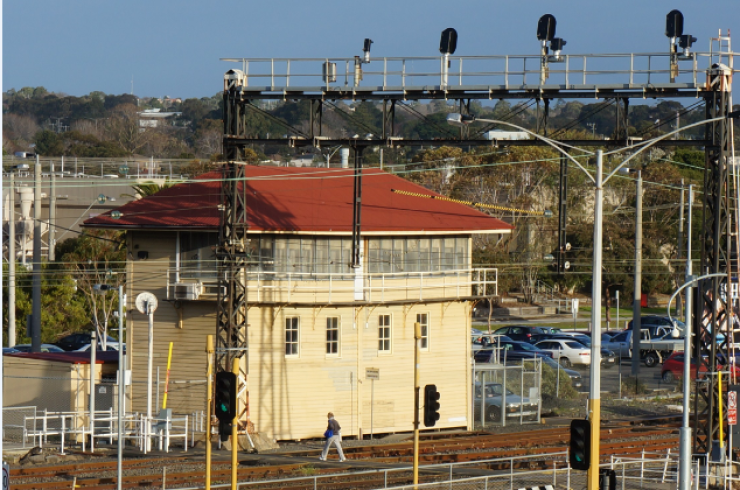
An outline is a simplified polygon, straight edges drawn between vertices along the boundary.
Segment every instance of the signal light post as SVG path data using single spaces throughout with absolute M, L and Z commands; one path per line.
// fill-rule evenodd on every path
M 577 419 L 571 421 L 570 434 L 570 439 L 569 462 L 570 466 L 574 469 L 586 471 L 589 470 L 591 457 L 590 458 L 591 448 L 591 426 L 589 421 L 584 419 Z
M 439 410 L 440 406 L 439 399 L 440 399 L 440 395 L 435 385 L 426 385 L 424 392 L 424 423 L 425 427 L 433 427 L 440 418 Z
M 231 433 L 231 428 L 232 422 L 236 415 L 236 389 L 237 381 L 235 373 L 223 371 L 216 374 L 215 403 L 215 414 L 219 421 L 219 435 L 222 442 L 227 441 Z

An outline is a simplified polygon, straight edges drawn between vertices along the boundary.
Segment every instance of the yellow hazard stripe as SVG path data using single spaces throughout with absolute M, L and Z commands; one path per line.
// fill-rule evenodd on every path
M 425 198 L 444 201 L 453 202 L 465 205 L 490 209 L 523 213 L 539 216 L 544 216 L 544 211 L 536 211 L 502 206 L 471 201 L 467 201 L 441 196 L 437 196 L 394 189 L 391 189 L 392 192 L 408 196 Z

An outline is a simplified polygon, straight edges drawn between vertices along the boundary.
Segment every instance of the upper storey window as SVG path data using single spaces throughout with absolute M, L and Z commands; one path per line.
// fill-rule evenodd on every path
M 435 272 L 469 268 L 468 237 L 443 237 L 439 238 L 417 237 L 405 237 L 403 238 L 369 238 L 368 243 L 369 247 L 368 268 L 369 273 L 402 273 Z

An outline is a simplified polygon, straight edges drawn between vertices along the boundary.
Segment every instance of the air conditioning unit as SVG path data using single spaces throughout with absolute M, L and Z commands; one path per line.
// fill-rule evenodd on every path
M 180 282 L 174 284 L 174 300 L 197 300 L 202 293 L 202 284 L 199 282 L 188 282 L 186 283 Z

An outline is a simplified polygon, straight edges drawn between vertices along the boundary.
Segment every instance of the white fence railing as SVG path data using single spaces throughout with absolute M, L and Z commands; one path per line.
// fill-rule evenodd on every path
M 470 268 L 428 272 L 384 273 L 367 273 L 355 275 L 342 273 L 246 272 L 247 290 L 251 301 L 260 302 L 280 300 L 284 302 L 299 301 L 320 301 L 330 303 L 354 299 L 358 290 L 366 301 L 380 303 L 402 299 L 419 301 L 444 298 L 457 299 L 464 297 L 497 295 L 497 268 Z M 185 299 L 176 297 L 175 286 L 190 283 L 199 284 L 198 299 L 213 300 L 217 296 L 218 286 L 216 272 L 190 268 L 170 268 L 167 273 L 168 299 Z
M 556 61 L 551 56 L 546 79 L 541 85 L 542 56 L 538 54 L 524 55 L 402 57 L 371 57 L 369 62 L 357 66 L 354 58 L 226 58 L 221 60 L 237 63 L 241 73 L 232 73 L 224 86 L 235 86 L 246 92 L 297 90 L 307 91 L 318 90 L 329 92 L 351 86 L 364 90 L 398 91 L 415 87 L 437 86 L 450 89 L 519 89 L 526 86 L 557 85 L 569 88 L 585 88 L 597 86 L 634 89 L 643 86 L 654 86 L 663 84 L 687 88 L 698 87 L 705 83 L 707 69 L 719 59 L 720 53 L 696 52 L 680 57 L 673 82 L 671 79 L 671 55 L 668 51 L 648 53 L 583 54 L 561 54 Z M 324 75 L 328 66 L 332 76 Z M 721 53 L 726 60 L 729 53 Z
M 8 407 L 3 409 L 3 439 L 18 444 L 24 448 L 30 446 L 44 447 L 58 444 L 62 455 L 69 448 L 79 446 L 85 451 L 89 442 L 94 446 L 96 440 L 106 440 L 111 445 L 118 440 L 118 415 L 113 409 L 94 411 L 94 430 L 91 435 L 89 419 L 90 412 L 54 412 L 32 407 Z M 150 448 L 146 441 L 151 440 L 158 444 L 159 450 L 169 451 L 170 442 L 174 439 L 182 439 L 183 450 L 195 445 L 196 434 L 204 433 L 207 425 L 203 411 L 191 414 L 173 415 L 168 418 L 153 417 L 149 420 L 144 414 L 134 413 L 126 413 L 122 418 L 122 433 L 124 441 L 129 440 L 146 453 Z

